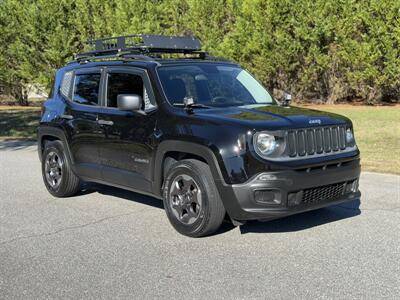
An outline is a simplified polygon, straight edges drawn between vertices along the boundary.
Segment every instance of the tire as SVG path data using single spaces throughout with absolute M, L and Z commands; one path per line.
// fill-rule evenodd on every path
M 225 209 L 221 200 L 209 167 L 206 163 L 192 159 L 177 161 L 169 169 L 163 187 L 163 194 L 164 208 L 168 218 L 173 227 L 181 234 L 191 237 L 200 237 L 212 234 L 219 228 L 224 219 L 225 213 Z
M 42 176 L 47 189 L 54 197 L 69 197 L 74 195 L 80 190 L 81 184 L 80 180 L 72 171 L 69 161 L 66 156 L 63 145 L 61 141 L 55 140 L 57 141 L 50 141 L 46 142 L 42 157 Z

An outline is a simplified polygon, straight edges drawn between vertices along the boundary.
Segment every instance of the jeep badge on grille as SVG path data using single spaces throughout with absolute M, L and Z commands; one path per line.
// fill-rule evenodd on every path
M 322 123 L 320 119 L 311 119 L 310 121 L 309 119 L 309 124 L 319 124 L 320 125 Z

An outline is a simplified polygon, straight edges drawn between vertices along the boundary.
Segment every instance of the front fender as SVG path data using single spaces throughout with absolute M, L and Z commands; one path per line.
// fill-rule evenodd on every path
M 71 166 L 74 166 L 74 162 L 73 157 L 71 154 L 70 148 L 64 130 L 60 128 L 41 125 L 40 125 L 37 130 L 38 142 L 38 152 L 40 161 L 42 161 L 42 154 L 44 145 L 43 142 L 46 137 L 50 137 L 55 138 L 61 141 L 62 142 L 66 153 L 67 159 L 68 159 Z
M 156 153 L 154 168 L 154 172 L 153 193 L 162 198 L 162 192 L 161 190 L 162 186 L 163 162 L 167 152 L 179 152 L 191 154 L 201 157 L 206 161 L 209 166 L 222 201 L 226 210 L 229 215 L 234 215 L 234 212 L 238 210 L 237 204 L 234 200 L 234 194 L 231 186 L 225 183 L 221 168 L 216 156 L 211 149 L 203 145 L 195 143 L 175 140 L 170 140 L 161 142 Z
M 157 149 L 154 166 L 154 177 L 153 175 L 154 183 L 154 187 L 156 192 L 161 195 L 162 178 L 163 170 L 163 163 L 166 153 L 173 151 L 174 152 L 179 152 L 191 154 L 201 157 L 206 161 L 210 168 L 214 179 L 219 181 L 223 181 L 223 177 L 220 166 L 216 157 L 212 150 L 206 146 L 195 143 L 175 140 L 168 140 L 160 143 Z

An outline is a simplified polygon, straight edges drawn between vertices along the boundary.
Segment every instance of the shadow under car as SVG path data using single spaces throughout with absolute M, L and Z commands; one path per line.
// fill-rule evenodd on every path
M 252 233 L 278 233 L 299 231 L 308 229 L 317 226 L 357 216 L 361 214 L 360 205 L 360 200 L 358 199 L 353 201 L 297 214 L 274 220 L 265 222 L 257 221 L 249 221 L 239 227 L 241 234 Z M 130 191 L 114 187 L 98 184 L 89 184 L 87 188 L 82 193 L 82 195 L 93 192 L 97 192 L 101 194 L 121 198 L 126 200 L 133 201 L 161 209 L 163 209 L 163 202 L 159 199 Z M 221 234 L 235 228 L 227 217 L 220 229 L 215 234 Z

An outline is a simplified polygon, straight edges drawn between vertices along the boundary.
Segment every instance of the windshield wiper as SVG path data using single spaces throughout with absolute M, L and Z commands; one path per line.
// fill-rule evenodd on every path
M 192 97 L 186 97 L 183 99 L 183 103 L 175 103 L 174 105 L 178 106 L 183 106 L 185 110 L 188 114 L 192 114 L 194 113 L 193 109 L 196 108 L 201 108 L 206 109 L 210 108 L 210 107 L 200 103 L 195 103 Z
M 174 103 L 173 106 L 183 107 L 188 108 L 205 108 L 207 109 L 212 107 L 203 104 L 197 103 L 186 104 L 182 103 Z

